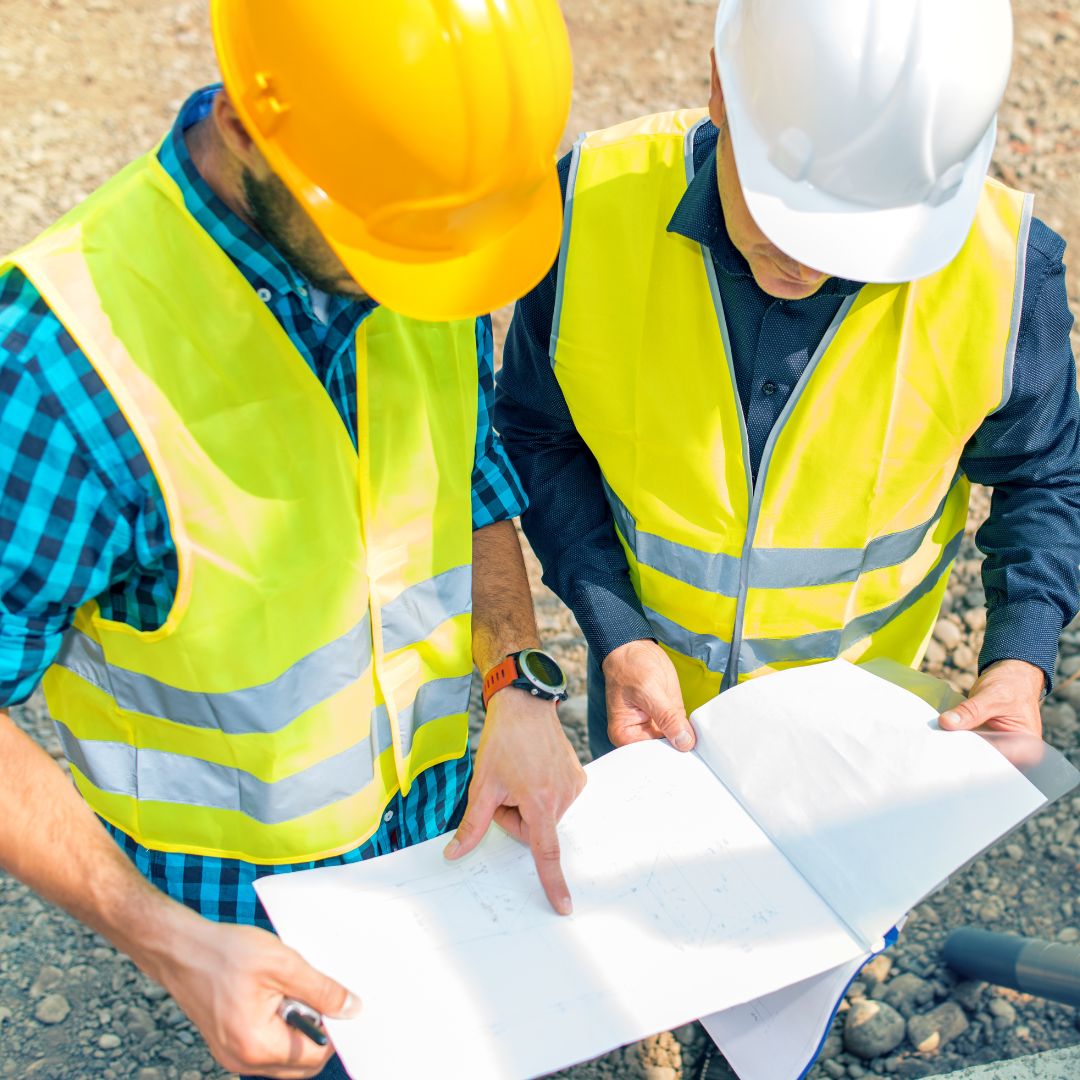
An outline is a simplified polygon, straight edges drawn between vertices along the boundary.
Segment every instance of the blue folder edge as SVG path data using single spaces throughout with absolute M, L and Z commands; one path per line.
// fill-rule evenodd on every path
M 866 964 L 875 957 L 882 954 L 899 939 L 899 931 L 898 927 L 893 927 L 884 935 L 882 948 L 870 954 L 859 969 L 845 987 L 843 992 L 838 999 L 825 1025 L 819 1042 L 797 1080 L 804 1080 L 816 1062 L 827 1040 L 842 1002 L 850 987 L 858 978 Z

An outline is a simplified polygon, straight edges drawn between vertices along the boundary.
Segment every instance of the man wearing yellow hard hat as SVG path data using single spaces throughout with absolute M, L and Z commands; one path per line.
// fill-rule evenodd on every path
M 555 715 L 566 680 L 539 643 L 513 518 L 524 505 L 519 483 L 491 430 L 493 382 L 489 312 L 532 287 L 555 257 L 562 213 L 554 156 L 569 107 L 570 63 L 566 31 L 554 0 L 501 4 L 419 0 L 404 5 L 213 0 L 213 28 L 225 86 L 196 92 L 162 142 L 0 266 L 0 704 L 21 703 L 41 681 L 82 800 L 46 755 L 0 714 L 0 865 L 107 936 L 176 997 L 227 1070 L 274 1077 L 343 1076 L 331 1053 L 286 1024 L 280 1014 L 291 998 L 329 1015 L 351 1015 L 360 1003 L 271 936 L 251 885 L 256 876 L 368 858 L 458 828 L 447 857 L 468 853 L 494 819 L 532 847 L 542 885 L 557 911 L 570 911 L 555 826 L 585 780 Z M 467 719 L 473 661 L 486 677 L 487 716 L 471 786 Z
M 1053 679 L 1059 634 L 1080 605 L 1080 420 L 1060 238 L 1033 215 L 1031 198 L 987 178 L 998 108 L 1009 74 L 1012 38 L 1008 0 L 723 0 L 718 7 L 709 108 L 646 117 L 582 137 L 560 167 L 566 194 L 566 230 L 560 257 L 545 280 L 517 305 L 499 382 L 497 424 L 531 501 L 522 524 L 545 569 L 545 580 L 573 609 L 590 645 L 589 724 L 594 754 L 637 739 L 665 736 L 684 751 L 695 743 L 687 712 L 740 681 L 831 658 L 920 665 L 966 528 L 969 481 L 995 486 L 990 517 L 979 533 L 988 610 L 978 683 L 942 726 L 1041 730 L 1039 698 Z

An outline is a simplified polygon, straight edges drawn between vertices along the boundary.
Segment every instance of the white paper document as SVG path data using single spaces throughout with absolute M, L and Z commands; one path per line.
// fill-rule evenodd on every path
M 560 825 L 564 869 L 574 897 L 574 915 L 563 918 L 551 912 L 537 880 L 529 851 L 496 829 L 470 857 L 451 865 L 441 857 L 446 837 L 352 866 L 262 878 L 256 888 L 283 940 L 362 998 L 365 1010 L 357 1020 L 327 1024 L 345 1067 L 357 1078 L 509 1080 L 539 1076 L 697 1017 L 755 1002 L 762 1024 L 778 1013 L 826 1008 L 802 999 L 795 984 L 833 971 L 819 987 L 845 981 L 901 916 L 946 875 L 1046 802 L 1041 793 L 998 753 L 976 737 L 934 730 L 935 711 L 909 694 L 840 661 L 772 676 L 737 687 L 695 714 L 700 749 L 684 756 L 660 741 L 630 745 L 588 766 L 589 785 Z

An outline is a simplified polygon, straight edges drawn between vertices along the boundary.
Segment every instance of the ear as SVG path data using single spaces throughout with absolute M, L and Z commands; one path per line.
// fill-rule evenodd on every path
M 726 124 L 726 112 L 721 85 L 716 62 L 714 47 L 710 50 L 711 70 L 711 78 L 709 108 L 710 118 L 716 127 L 721 128 Z
M 211 116 L 220 137 L 230 155 L 246 167 L 251 168 L 261 157 L 256 146 L 244 127 L 234 106 L 226 92 L 222 90 L 214 99 Z

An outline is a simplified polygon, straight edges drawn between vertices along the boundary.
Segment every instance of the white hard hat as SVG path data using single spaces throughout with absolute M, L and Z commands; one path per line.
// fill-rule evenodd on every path
M 794 260 L 824 273 L 857 281 L 887 283 L 909 281 L 937 271 L 956 255 L 970 230 L 994 145 L 997 111 L 1008 79 L 1012 47 L 1012 19 L 1008 0 L 720 0 L 716 25 L 716 57 L 736 164 L 749 211 L 769 240 Z

